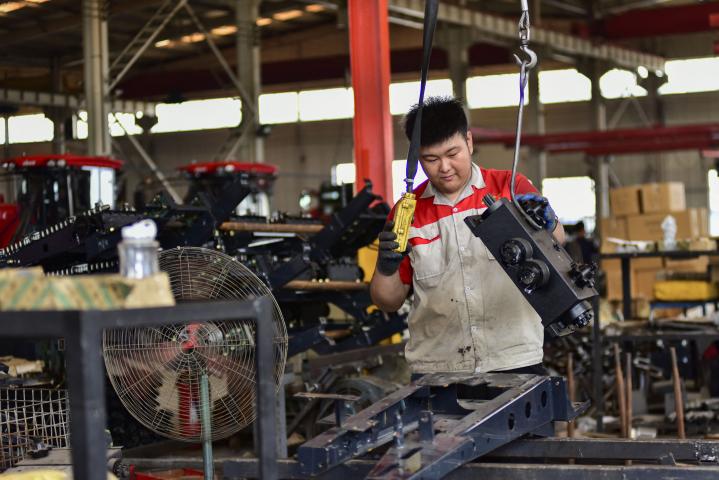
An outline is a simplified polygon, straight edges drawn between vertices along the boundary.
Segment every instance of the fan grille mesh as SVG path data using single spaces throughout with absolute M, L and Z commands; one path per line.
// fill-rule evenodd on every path
M 254 323 L 250 321 L 230 321 L 226 322 L 203 322 L 105 331 L 104 336 L 104 357 L 110 379 L 120 399 L 133 416 L 150 429 L 167 437 L 196 443 L 203 439 L 200 417 L 200 379 L 203 372 L 208 373 L 210 389 L 211 435 L 213 440 L 229 436 L 252 422 L 257 414 L 254 405 L 256 396 Z M 275 386 L 279 389 L 287 352 L 287 333 L 280 310 L 268 288 L 242 264 L 225 254 L 202 248 L 178 248 L 159 253 L 160 270 L 168 273 L 175 298 L 179 300 L 220 299 L 252 299 L 268 296 L 273 299 Z

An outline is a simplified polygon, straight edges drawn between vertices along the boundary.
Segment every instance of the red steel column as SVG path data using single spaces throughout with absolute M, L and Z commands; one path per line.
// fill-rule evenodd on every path
M 356 190 L 364 187 L 364 179 L 370 179 L 373 183 L 373 192 L 382 196 L 388 203 L 393 204 L 392 191 L 393 129 L 389 105 L 390 63 L 389 29 L 387 0 L 348 0 L 352 84 L 354 92 L 355 109 L 354 122 L 354 160 L 357 174 L 355 185 Z

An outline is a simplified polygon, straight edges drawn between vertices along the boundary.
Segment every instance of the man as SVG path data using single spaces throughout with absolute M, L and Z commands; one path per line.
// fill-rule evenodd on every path
M 408 318 L 410 338 L 405 355 L 415 379 L 418 375 L 442 371 L 486 372 L 499 371 L 517 373 L 547 374 L 542 365 L 543 328 L 540 318 L 480 240 L 473 236 L 463 220 L 468 216 L 480 213 L 486 208 L 481 199 L 489 192 L 497 198 L 510 197 L 511 172 L 484 169 L 472 164 L 473 143 L 462 104 L 453 98 L 432 97 L 426 100 L 423 107 L 420 163 L 429 180 L 413 190 L 418 200 L 407 249 L 404 253 L 392 252 L 397 247 L 396 235 L 392 233 L 394 209 L 390 214 L 380 239 L 377 267 L 369 288 L 373 301 L 381 310 L 395 311 L 402 306 L 413 285 L 414 299 Z M 515 194 L 538 195 L 537 191 L 525 177 L 517 174 Z M 405 116 L 405 134 L 410 138 L 416 116 L 416 106 Z M 559 242 L 564 243 L 564 228 L 555 220 L 554 234 Z
M 585 223 L 582 220 L 575 225 L 576 238 L 567 244 L 566 249 L 567 251 L 575 262 L 583 264 L 591 264 L 594 253 L 595 254 L 599 252 L 593 242 L 586 237 Z

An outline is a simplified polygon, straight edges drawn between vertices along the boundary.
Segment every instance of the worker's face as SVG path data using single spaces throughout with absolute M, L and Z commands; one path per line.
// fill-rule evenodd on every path
M 458 133 L 444 142 L 420 149 L 420 162 L 430 182 L 440 191 L 449 197 L 459 193 L 467 184 L 471 177 L 471 156 L 473 152 L 472 134 L 468 131 L 466 138 Z

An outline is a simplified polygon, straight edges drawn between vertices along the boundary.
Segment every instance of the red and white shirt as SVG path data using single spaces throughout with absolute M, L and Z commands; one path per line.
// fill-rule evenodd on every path
M 471 180 L 454 203 L 427 181 L 414 190 L 418 200 L 409 238 L 413 249 L 400 267 L 399 272 L 403 283 L 414 285 L 414 298 L 408 320 L 410 339 L 406 347 L 405 356 L 413 373 L 431 373 L 441 371 L 466 371 L 485 372 L 503 370 L 536 364 L 542 362 L 543 328 L 540 318 L 481 241 L 473 235 L 464 221 L 467 216 L 481 214 L 486 208 L 481 198 L 490 193 L 497 199 L 510 196 L 511 171 L 486 170 L 472 164 Z M 517 175 L 515 193 L 538 193 L 525 176 Z M 394 219 L 394 208 L 388 219 Z

